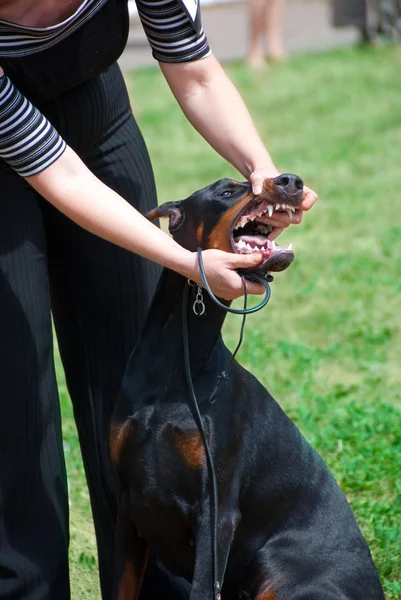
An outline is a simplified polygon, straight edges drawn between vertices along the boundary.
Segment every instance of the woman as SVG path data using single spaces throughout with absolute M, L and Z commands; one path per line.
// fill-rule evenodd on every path
M 140 133 L 132 115 L 124 82 L 116 62 L 124 47 L 128 32 L 127 0 L 0 0 L 0 392 L 0 599 L 68 600 L 68 504 L 57 391 L 53 365 L 50 310 L 53 317 L 80 439 L 95 522 L 103 598 L 110 598 L 113 578 L 113 543 L 116 502 L 106 443 L 108 421 L 126 363 L 140 329 L 159 271 L 156 262 L 199 281 L 195 255 L 185 250 L 140 215 L 156 204 L 155 187 L 150 162 Z M 259 194 L 264 177 L 278 174 L 253 125 L 241 99 L 210 52 L 197 15 L 176 0 L 140 0 L 137 6 L 156 59 L 185 114 L 210 144 L 252 181 L 254 192 Z M 215 294 L 230 300 L 243 293 L 236 268 L 258 264 L 259 256 L 237 256 L 211 250 L 204 253 L 206 272 Z M 142 598 L 181 596 L 176 584 L 152 565 Z M 316 200 L 316 195 L 307 188 L 301 210 L 308 210 Z M 269 221 L 275 226 L 274 235 L 289 224 L 287 215 Z M 248 283 L 249 293 L 261 293 L 259 285 Z M 300 222 L 302 211 L 297 212 L 293 221 Z
M 358 28 L 360 32 L 360 39 L 361 43 L 375 44 L 378 35 L 383 35 L 390 39 L 399 39 L 401 31 L 401 0 L 333 0 L 332 6 L 333 12 L 333 23 L 334 27 L 354 26 Z
M 370 43 L 372 40 L 372 31 L 370 31 L 368 20 L 368 4 L 367 0 L 333 0 L 332 4 L 333 18 L 333 23 L 334 27 L 346 27 L 353 26 L 359 29 L 360 33 L 360 38 L 362 43 Z
M 285 60 L 286 56 L 284 45 L 284 24 L 286 3 L 285 0 L 252 0 L 249 7 L 250 15 L 250 34 L 248 60 L 249 67 L 260 68 L 266 65 L 265 61 L 266 57 L 273 61 L 281 61 Z

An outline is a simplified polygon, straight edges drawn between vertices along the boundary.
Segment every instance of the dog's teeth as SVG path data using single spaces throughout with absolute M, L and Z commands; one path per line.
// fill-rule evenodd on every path
M 279 209 L 281 205 L 278 203 L 277 202 L 275 209 L 278 210 L 279 210 Z
M 291 208 L 292 212 L 296 212 L 294 211 L 296 210 L 294 206 L 290 206 L 290 210 Z
M 272 242 L 272 248 L 275 253 L 276 250 L 276 245 L 274 239 Z
M 292 250 L 292 244 L 291 242 L 287 248 L 287 250 Z
M 290 219 L 291 221 L 292 219 L 292 213 L 290 209 L 288 208 L 287 207 L 286 211 Z
M 274 208 L 273 209 L 273 205 L 269 205 L 268 208 L 268 213 L 270 218 L 272 217 Z

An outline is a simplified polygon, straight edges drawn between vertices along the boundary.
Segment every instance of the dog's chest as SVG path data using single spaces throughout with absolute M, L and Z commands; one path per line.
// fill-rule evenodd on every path
M 139 410 L 130 418 L 131 432 L 123 454 L 123 473 L 128 467 L 129 475 L 126 479 L 134 489 L 141 489 L 140 502 L 147 505 L 159 503 L 166 506 L 175 505 L 177 498 L 185 498 L 190 504 L 200 496 L 205 462 L 205 452 L 202 440 L 188 407 L 180 403 L 161 406 L 146 406 Z
M 167 568 L 188 577 L 192 575 L 194 556 L 194 529 L 202 497 L 205 477 L 204 468 L 204 449 L 195 424 L 189 413 L 179 409 L 180 419 L 177 419 L 177 408 L 173 406 L 156 411 L 147 406 L 140 410 L 130 419 L 132 428 L 131 434 L 123 452 L 121 466 L 125 496 L 128 500 L 128 512 L 137 529 L 139 535 L 149 542 Z

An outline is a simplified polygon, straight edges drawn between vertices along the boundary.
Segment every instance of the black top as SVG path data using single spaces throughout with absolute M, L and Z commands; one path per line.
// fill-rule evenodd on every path
M 43 117 L 28 103 L 22 103 L 17 90 L 36 107 L 50 101 L 108 68 L 119 58 L 126 44 L 129 30 L 128 0 L 85 0 L 73 15 L 61 23 L 51 27 L 41 28 L 22 26 L 0 20 L 0 64 L 8 78 L 0 79 L 0 157 L 7 161 L 19 172 L 24 175 L 38 173 L 60 156 L 60 144 L 44 139 Z M 201 58 L 211 53 L 202 29 L 197 29 L 178 0 L 137 0 L 137 8 L 154 55 L 158 60 L 168 62 L 182 62 Z M 26 152 L 21 164 L 21 151 L 25 151 L 20 142 L 25 138 L 35 139 L 35 127 L 42 137 L 37 141 L 47 148 L 38 168 L 32 169 Z M 15 113 L 16 107 L 26 112 L 21 131 L 21 112 Z M 53 161 L 49 161 L 51 149 L 58 147 Z M 54 138 L 54 131 L 50 126 L 49 135 Z M 37 157 L 37 148 L 33 154 Z
M 129 21 L 126 0 L 103 0 L 97 11 L 86 21 L 77 28 L 73 28 L 73 22 L 69 28 L 71 33 L 50 46 L 44 34 L 45 30 L 37 29 L 41 43 L 31 44 L 30 52 L 21 56 L 14 56 L 12 48 L 4 46 L 0 36 L 0 63 L 6 74 L 23 95 L 36 105 L 47 102 L 103 71 L 119 58 L 126 44 L 129 27 Z M 28 33 L 25 28 L 7 25 L 8 33 L 14 35 L 14 40 L 19 35 Z

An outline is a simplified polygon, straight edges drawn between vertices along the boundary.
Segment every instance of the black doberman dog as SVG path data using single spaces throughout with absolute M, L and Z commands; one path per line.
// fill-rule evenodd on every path
M 226 313 L 205 295 L 206 315 L 199 317 L 192 310 L 192 296 L 187 311 L 191 374 L 216 472 L 218 493 L 217 551 L 222 600 L 384 600 L 384 594 L 368 548 L 348 503 L 325 464 L 263 386 L 235 360 L 213 403 L 210 398 L 218 380 L 232 357 L 222 340 L 221 329 Z M 191 600 L 211 600 L 213 596 L 210 483 L 203 443 L 193 417 L 185 375 L 182 333 L 182 298 L 188 280 L 174 272 L 164 269 L 140 338 L 130 358 L 112 420 L 110 432 L 110 450 L 119 486 L 119 513 L 117 537 L 117 582 L 114 593 L 118 600 L 137 600 L 150 547 L 168 570 L 192 582 Z M 170 231 L 179 243 L 190 250 L 214 248 L 243 254 L 258 249 L 265 255 L 258 272 L 282 271 L 293 261 L 293 252 L 267 240 L 271 228 L 260 222 L 261 216 L 280 210 L 293 211 L 301 201 L 303 182 L 295 175 L 283 175 L 265 182 L 262 195 L 255 198 L 249 184 L 223 179 L 197 192 L 183 201 L 166 203 L 148 214 L 149 219 L 168 216 Z

